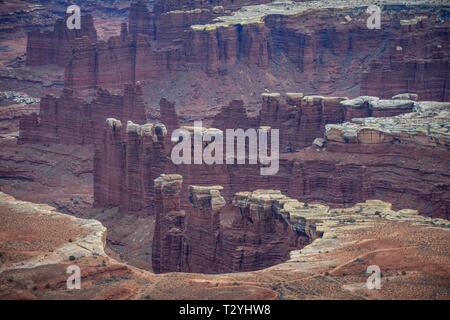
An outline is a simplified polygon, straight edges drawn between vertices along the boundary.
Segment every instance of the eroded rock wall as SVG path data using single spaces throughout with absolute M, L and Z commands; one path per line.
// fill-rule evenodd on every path
M 304 210 L 304 204 L 289 198 L 274 190 L 258 190 L 254 192 L 236 193 L 233 204 L 236 208 L 231 225 L 225 226 L 220 216 L 233 209 L 226 207 L 225 199 L 220 194 L 222 186 L 189 186 L 189 197 L 191 206 L 186 212 L 180 210 L 179 197 L 182 179 L 180 175 L 163 175 L 155 180 L 157 211 L 154 241 L 153 269 L 157 272 L 171 272 L 176 271 L 202 273 L 217 273 L 250 271 L 270 266 L 286 260 L 290 250 L 302 247 L 319 236 L 314 223 L 308 221 L 300 215 L 300 210 Z
M 170 158 L 171 145 L 167 138 L 162 143 L 160 157 L 149 158 L 148 162 L 136 161 L 141 167 L 144 163 L 153 168 L 152 175 L 170 172 L 183 175 L 186 185 L 220 185 L 224 187 L 223 194 L 225 199 L 231 199 L 236 192 L 251 190 L 255 188 L 276 188 L 296 199 L 324 202 L 332 206 L 347 206 L 369 199 L 377 198 L 393 203 L 394 207 L 418 209 L 422 214 L 443 217 L 448 217 L 450 207 L 448 201 L 450 181 L 448 175 L 448 111 L 450 107 L 449 103 L 417 102 L 411 100 L 393 99 L 384 100 L 373 97 L 360 97 L 355 99 L 340 101 L 336 110 L 341 110 L 343 116 L 349 109 L 353 120 L 340 124 L 317 123 L 325 128 L 325 134 L 317 130 L 317 138 L 322 138 L 301 151 L 281 154 L 279 171 L 273 176 L 261 176 L 259 165 L 244 164 L 196 164 L 174 165 Z M 358 113 L 375 112 L 379 115 L 403 112 L 407 113 L 389 117 L 353 118 L 356 114 L 355 109 Z M 187 187 L 181 189 L 181 207 L 186 210 L 189 206 L 186 200 L 188 195 Z M 139 175 L 139 183 L 143 185 L 150 183 L 143 175 Z M 300 133 L 292 133 L 291 138 L 300 138 Z M 204 128 L 204 133 L 217 130 Z M 96 184 L 93 188 L 107 188 Z M 130 189 L 124 188 L 123 192 L 127 193 Z M 124 144 L 128 145 L 130 141 L 124 140 Z M 108 165 L 106 161 L 98 164 Z M 407 112 L 412 107 L 415 111 Z M 185 127 L 187 131 L 193 128 Z
M 28 39 L 26 53 L 26 64 L 32 66 L 38 66 L 52 64 L 63 66 L 68 62 L 77 43 L 75 40 L 82 37 L 86 37 L 92 42 L 97 42 L 97 34 L 95 28 L 93 19 L 91 15 L 81 15 L 81 28 L 79 29 L 69 30 L 66 25 L 66 20 L 62 19 L 57 20 L 52 31 L 33 31 L 28 34 Z
M 143 11 L 130 16 L 130 37 L 113 37 L 106 43 L 79 43 L 66 70 L 65 84 L 74 89 L 85 89 L 100 85 L 109 88 L 120 88 L 123 84 L 138 81 L 151 83 L 162 77 L 170 77 L 193 70 L 200 72 L 206 77 L 216 77 L 230 79 L 238 77 L 245 79 L 241 72 L 252 73 L 255 67 L 266 75 L 257 81 L 268 87 L 272 87 L 275 81 L 282 89 L 287 90 L 296 87 L 305 92 L 318 92 L 322 94 L 351 95 L 379 95 L 383 98 L 388 98 L 398 92 L 416 92 L 425 100 L 448 101 L 448 48 L 449 26 L 444 9 L 433 6 L 415 6 L 413 15 L 408 5 L 393 6 L 385 5 L 382 17 L 382 30 L 371 30 L 366 27 L 367 14 L 362 3 L 355 5 L 344 1 L 342 9 L 325 2 L 311 12 L 308 2 L 264 5 L 252 7 L 252 14 L 242 10 L 230 16 L 224 15 L 213 21 L 210 9 L 163 11 L 156 17 L 142 18 Z M 154 28 L 147 25 L 149 20 L 153 19 Z
M 102 134 L 106 118 L 116 118 L 125 123 L 129 120 L 138 123 L 146 123 L 146 112 L 142 93 L 142 89 L 140 85 L 130 86 L 125 87 L 124 95 L 114 95 L 103 89 L 98 89 L 95 95 L 95 98 L 90 101 L 77 97 L 72 90 L 66 89 L 59 98 L 52 95 L 47 95 L 41 99 L 40 110 L 39 114 L 33 114 L 22 118 L 20 122 L 20 131 L 19 142 L 24 143 L 29 142 L 33 143 L 37 142 L 46 143 L 66 143 L 85 144 L 102 143 Z

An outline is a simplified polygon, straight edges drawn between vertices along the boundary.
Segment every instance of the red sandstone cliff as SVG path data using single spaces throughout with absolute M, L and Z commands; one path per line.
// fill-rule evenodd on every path
M 131 39 L 113 37 L 106 43 L 80 43 L 66 71 L 66 85 L 74 89 L 84 89 L 99 85 L 112 88 L 119 88 L 125 83 L 144 81 L 149 84 L 165 76 L 175 78 L 192 70 L 203 72 L 202 76 L 246 80 L 241 72 L 250 72 L 256 66 L 264 75 L 257 82 L 266 87 L 272 87 L 275 78 L 281 88 L 287 91 L 293 88 L 306 92 L 335 93 L 341 95 L 356 95 L 360 93 L 375 95 L 385 91 L 381 97 L 386 98 L 398 92 L 416 92 L 425 99 L 448 100 L 448 22 L 441 19 L 442 13 L 433 7 L 415 7 L 415 16 L 428 15 L 426 20 L 410 15 L 407 6 L 385 7 L 381 30 L 369 30 L 365 25 L 366 18 L 365 8 L 319 8 L 311 12 L 307 11 L 307 4 L 298 3 L 289 10 L 284 9 L 275 14 L 270 9 L 263 9 L 259 18 L 247 17 L 244 12 L 239 15 L 221 17 L 218 22 L 208 24 L 209 16 L 208 10 L 163 11 L 154 22 L 154 37 L 149 36 L 149 27 L 139 25 L 149 20 L 133 13 L 130 18 Z M 409 20 L 419 19 L 417 26 L 404 24 Z
M 224 189 L 224 198 L 229 199 L 237 192 L 258 188 L 278 188 L 291 197 L 305 201 L 321 201 L 333 206 L 346 206 L 369 199 L 376 198 L 391 202 L 397 208 L 414 208 L 427 215 L 446 217 L 449 213 L 449 204 L 447 200 L 449 195 L 447 135 L 442 123 L 449 119 L 445 112 L 450 107 L 448 103 L 433 103 L 417 102 L 414 106 L 414 112 L 385 118 L 354 119 L 352 123 L 340 125 L 326 125 L 326 132 L 324 141 L 315 146 L 293 153 L 285 153 L 281 155 L 279 172 L 272 176 L 261 176 L 259 165 L 173 165 L 169 158 L 171 148 L 167 146 L 168 141 L 163 142 L 166 153 L 145 162 L 136 160 L 140 167 L 135 170 L 148 170 L 149 166 L 153 175 L 169 172 L 181 174 L 188 185 L 222 185 Z M 409 100 L 378 100 L 372 97 L 361 97 L 353 100 L 342 101 L 340 105 L 346 106 L 352 110 L 366 110 L 363 112 L 394 112 L 407 111 L 414 102 Z M 380 132 L 388 131 L 390 140 L 374 142 L 365 138 L 356 140 L 353 132 L 367 132 L 365 126 L 370 126 L 370 133 L 376 137 Z M 348 128 L 351 134 L 345 134 L 339 143 L 331 139 L 330 133 Z M 187 188 L 182 188 L 181 205 L 182 209 L 187 209 Z M 99 168 L 110 165 L 103 150 L 102 161 L 97 162 Z M 139 185 L 148 185 L 148 180 L 141 174 L 136 177 Z M 94 183 L 94 189 L 108 189 L 108 184 Z M 129 193 L 128 189 L 122 184 L 122 193 Z M 317 137 L 324 136 L 318 130 Z M 129 145 L 129 141 L 124 140 L 124 144 Z M 138 153 L 142 158 L 145 153 Z M 111 144 L 107 140 L 103 144 Z M 121 167 L 126 168 L 123 161 Z M 130 147 L 134 148 L 134 141 Z
M 33 114 L 22 118 L 20 122 L 20 131 L 19 142 L 67 143 L 88 144 L 101 142 L 105 119 L 114 117 L 124 122 L 129 120 L 138 123 L 146 123 L 146 114 L 141 85 L 130 86 L 126 86 L 123 95 L 112 95 L 107 91 L 102 89 L 98 89 L 92 101 L 86 101 L 80 98 L 77 98 L 71 90 L 66 89 L 60 97 L 48 95 L 41 99 L 40 110 L 39 115 Z
M 95 28 L 93 19 L 91 15 L 83 15 L 81 18 L 81 29 L 69 30 L 66 25 L 66 20 L 62 19 L 57 20 L 52 31 L 45 31 L 43 32 L 35 31 L 28 33 L 28 38 L 26 54 L 26 61 L 27 65 L 36 66 L 51 64 L 55 64 L 61 66 L 65 66 L 72 54 L 72 52 L 76 45 L 75 38 L 88 37 L 92 43 L 97 41 L 97 34 Z
M 363 74 L 361 82 L 361 93 L 369 95 L 379 95 L 385 99 L 400 91 L 416 92 L 424 100 L 450 101 L 450 85 L 449 28 L 447 23 L 438 15 L 437 17 L 417 16 L 411 19 L 400 20 L 397 22 L 398 30 L 395 41 L 392 45 L 385 50 L 379 59 L 371 62 Z M 429 34 L 432 27 L 432 35 Z
M 224 199 L 220 194 L 221 186 L 202 187 L 198 186 L 189 186 L 189 197 L 192 207 L 185 211 L 180 210 L 180 194 L 182 179 L 181 175 L 162 175 L 155 180 L 156 198 L 156 227 L 153 244 L 153 270 L 158 273 L 178 271 L 202 273 L 215 273 L 249 271 L 264 268 L 288 259 L 289 251 L 303 246 L 318 237 L 315 226 L 299 214 L 303 204 L 289 198 L 274 190 L 260 190 L 235 194 L 234 204 L 240 210 L 235 210 L 232 225 L 225 225 L 222 217 L 227 210 Z
M 153 202 L 155 194 L 152 181 L 163 172 L 167 161 L 166 151 L 164 147 L 164 138 L 167 134 L 165 126 L 160 124 L 155 125 L 151 124 L 138 125 L 129 121 L 122 130 L 122 123 L 115 119 L 108 119 L 104 131 L 102 143 L 97 144 L 94 160 L 94 166 L 100 170 L 94 170 L 94 205 L 101 207 L 119 206 L 125 212 L 138 212 L 148 214 L 153 213 Z M 112 169 L 114 174 L 109 174 Z

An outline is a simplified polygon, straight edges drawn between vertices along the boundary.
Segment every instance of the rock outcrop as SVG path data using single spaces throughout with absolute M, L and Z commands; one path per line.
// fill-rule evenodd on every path
M 2 235 L 0 242 L 0 289 L 0 299 L 137 299 L 211 299 L 212 296 L 219 299 L 308 299 L 322 297 L 333 299 L 354 299 L 363 296 L 367 299 L 448 299 L 448 283 L 446 273 L 448 262 L 448 248 L 445 244 L 449 231 L 449 220 L 424 218 L 412 210 L 393 211 L 389 203 L 376 200 L 370 200 L 347 209 L 334 209 L 321 205 L 310 205 L 301 211 L 300 216 L 316 221 L 317 231 L 324 235 L 299 250 L 291 251 L 288 261 L 264 270 L 211 276 L 202 274 L 168 273 L 157 275 L 119 262 L 105 255 L 102 250 L 105 228 L 94 220 L 79 219 L 58 212 L 49 206 L 19 201 L 0 193 L 0 228 Z M 366 288 L 367 275 L 366 270 L 368 265 L 379 265 L 382 271 L 381 285 L 383 290 L 370 290 Z M 66 268 L 75 263 L 81 269 L 81 290 L 69 290 L 66 285 L 69 275 Z
M 416 3 L 398 6 L 388 0 L 384 0 L 383 30 L 371 30 L 366 27 L 367 15 L 365 11 L 368 3 L 362 0 L 356 3 L 352 1 L 343 1 L 337 9 L 335 2 L 276 2 L 269 4 L 261 4 L 213 19 L 210 10 L 201 6 L 194 9 L 187 9 L 181 4 L 175 7 L 184 9 L 173 11 L 165 6 L 152 12 L 134 8 L 130 17 L 130 36 L 114 36 L 107 42 L 92 43 L 86 40 L 80 41 L 67 68 L 65 80 L 67 86 L 73 89 L 80 90 L 100 85 L 109 88 L 118 88 L 127 83 L 143 81 L 151 85 L 165 77 L 181 79 L 187 72 L 199 72 L 200 77 L 247 80 L 242 71 L 250 72 L 250 77 L 260 78 L 250 85 L 259 89 L 273 86 L 274 80 L 285 92 L 297 88 L 303 92 L 317 92 L 340 95 L 379 95 L 383 98 L 389 98 L 397 92 L 409 91 L 418 93 L 421 99 L 443 101 L 448 100 L 449 62 L 447 43 L 449 26 L 444 13 L 433 4 Z M 404 24 L 411 19 L 410 8 L 415 9 L 417 25 Z
M 19 141 L 23 143 L 27 142 L 92 144 L 101 142 L 105 120 L 108 118 L 116 118 L 123 122 L 132 121 L 138 123 L 146 123 L 146 109 L 143 99 L 142 88 L 139 84 L 134 86 L 130 85 L 125 88 L 123 95 L 114 95 L 103 89 L 98 89 L 94 97 L 91 101 L 76 97 L 72 90 L 66 89 L 59 98 L 52 95 L 47 95 L 41 99 L 40 110 L 39 114 L 33 114 L 23 117 L 20 122 L 20 132 Z
M 372 61 L 362 75 L 361 84 L 361 94 L 370 95 L 380 95 L 385 99 L 403 90 L 418 93 L 422 100 L 445 101 L 450 101 L 449 82 L 450 59 L 448 43 L 449 33 L 449 28 L 446 21 L 441 17 L 444 13 L 438 12 L 437 16 L 417 15 L 409 19 L 402 19 L 397 22 L 398 32 L 396 39 L 396 45 L 392 45 L 379 59 Z M 428 33 L 431 26 L 433 30 L 433 38 L 427 39 L 424 35 Z
M 77 44 L 76 38 L 86 37 L 91 43 L 95 43 L 97 40 L 97 35 L 92 16 L 88 14 L 81 16 L 81 28 L 71 30 L 67 28 L 65 19 L 58 19 L 55 23 L 54 27 L 52 31 L 33 31 L 28 34 L 28 38 L 26 54 L 26 64 L 32 66 L 38 66 L 51 64 L 55 64 L 59 66 L 65 66 L 71 57 L 72 52 Z
M 107 257 L 104 248 L 106 240 L 106 228 L 99 222 L 95 220 L 81 219 L 60 213 L 51 206 L 21 201 L 0 192 L 0 200 L 2 211 L 0 227 L 3 237 L 0 242 L 0 248 L 9 250 L 2 250 L 0 274 L 10 269 L 29 269 L 52 263 L 55 264 L 84 257 L 100 256 Z
M 289 198 L 274 190 L 258 190 L 254 192 L 236 193 L 233 203 L 240 211 L 234 211 L 235 216 L 230 226 L 223 223 L 223 216 L 233 209 L 225 207 L 226 203 L 220 192 L 223 188 L 219 186 L 189 186 L 189 197 L 192 207 L 185 212 L 181 210 L 179 197 L 182 180 L 181 175 L 163 175 L 155 180 L 157 210 L 156 223 L 156 230 L 153 243 L 153 270 L 160 273 L 177 271 L 203 273 L 218 273 L 256 270 L 276 264 L 287 259 L 289 251 L 295 248 L 301 248 L 319 236 L 314 225 L 299 214 L 304 208 L 304 204 Z
M 311 145 L 315 138 L 322 136 L 327 124 L 337 124 L 352 120 L 357 117 L 388 117 L 413 111 L 414 101 L 410 100 L 381 100 L 376 97 L 362 96 L 350 100 L 345 97 L 315 96 L 305 96 L 301 93 L 286 93 L 284 97 L 277 93 L 265 93 L 261 95 L 263 100 L 260 115 L 260 125 L 269 127 L 280 130 L 280 147 L 282 152 L 292 152 L 306 147 Z
M 146 214 L 153 213 L 155 191 L 153 185 L 153 180 L 163 172 L 167 162 L 166 152 L 164 148 L 164 142 L 167 131 L 164 125 L 147 123 L 148 124 L 139 125 L 129 121 L 123 129 L 120 120 L 109 118 L 104 130 L 102 143 L 97 145 L 94 160 L 94 165 L 98 170 L 94 170 L 94 205 L 101 207 L 119 206 L 125 212 L 138 212 Z
M 345 117 L 346 112 L 350 112 L 352 121 L 341 124 L 328 124 L 317 121 L 314 128 L 325 126 L 324 133 L 317 129 L 315 136 L 309 135 L 309 147 L 297 152 L 281 153 L 280 160 L 280 168 L 277 174 L 270 176 L 260 176 L 260 165 L 242 164 L 188 164 L 174 165 L 170 158 L 171 144 L 166 138 L 159 147 L 158 156 L 149 159 L 148 166 L 153 168 L 152 174 L 158 175 L 165 172 L 171 172 L 183 175 L 186 185 L 213 185 L 218 184 L 224 187 L 223 194 L 225 199 L 230 200 L 236 192 L 245 191 L 252 187 L 265 189 L 276 188 L 291 197 L 305 201 L 321 201 L 333 206 L 349 206 L 355 203 L 374 198 L 390 201 L 397 208 L 414 208 L 427 215 L 447 217 L 449 213 L 448 199 L 450 182 L 447 175 L 448 169 L 448 129 L 446 124 L 450 107 L 449 103 L 423 102 L 416 102 L 409 100 L 383 100 L 373 97 L 362 97 L 352 100 L 343 100 L 339 98 L 313 97 L 305 97 L 300 101 L 311 108 L 320 110 L 329 103 L 335 108 L 329 115 Z M 306 134 L 309 128 L 307 123 L 305 128 L 285 126 L 280 128 L 281 136 L 290 137 L 290 142 L 303 137 L 296 132 L 302 128 Z M 412 105 L 415 111 L 390 117 L 353 118 L 358 114 L 386 115 L 407 112 Z M 108 151 L 103 151 L 102 161 L 98 161 L 95 171 L 104 169 L 112 161 L 105 157 Z M 181 208 L 188 209 L 187 188 L 181 188 Z M 129 140 L 123 140 L 124 148 L 134 148 L 135 143 Z M 94 183 L 94 189 L 109 188 L 107 184 Z M 145 176 L 139 175 L 139 183 L 148 185 L 148 180 L 140 180 Z M 125 173 L 125 163 L 122 159 L 122 165 L 117 165 Z M 127 194 L 130 189 L 124 188 L 121 193 Z M 203 134 L 213 130 L 204 128 Z M 315 138 L 322 138 L 311 146 Z M 139 170 L 149 170 L 146 166 Z M 108 205 L 118 205 L 116 201 Z M 283 131 L 290 129 L 288 135 Z M 106 140 L 103 144 L 112 144 Z M 146 207 L 149 203 L 141 205 Z
M 154 180 L 155 192 L 155 211 L 156 215 L 154 236 L 152 246 L 152 268 L 155 273 L 161 273 L 173 271 L 182 271 L 182 259 L 181 261 L 183 246 L 183 231 L 185 228 L 185 215 L 184 211 L 180 210 L 180 194 L 182 182 L 182 176 L 173 174 L 171 175 L 162 174 L 161 176 Z

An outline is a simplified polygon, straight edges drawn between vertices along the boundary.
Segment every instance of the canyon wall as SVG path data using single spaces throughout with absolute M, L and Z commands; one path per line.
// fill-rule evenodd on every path
M 125 212 L 134 212 L 148 214 L 152 214 L 155 194 L 152 181 L 162 173 L 166 165 L 167 159 L 164 141 L 167 134 L 165 126 L 161 124 L 150 124 L 138 125 L 130 121 L 127 122 L 126 127 L 122 128 L 122 122 L 111 118 L 106 121 L 106 126 L 104 130 L 102 143 L 96 145 L 94 160 L 94 167 L 99 169 L 94 171 L 94 206 L 103 207 L 119 206 Z
M 158 0 L 154 2 L 153 8 L 154 12 L 161 13 L 170 11 L 181 10 L 189 10 L 197 8 L 211 8 L 215 7 L 220 6 L 227 9 L 236 9 L 246 5 L 252 5 L 266 3 L 270 2 L 270 0 L 180 0 Z
M 281 154 L 279 172 L 271 176 L 260 176 L 260 165 L 240 164 L 188 164 L 174 165 L 169 156 L 173 146 L 167 139 L 163 140 L 158 157 L 149 158 L 148 162 L 137 160 L 139 171 L 152 169 L 150 173 L 154 176 L 167 172 L 182 175 L 187 185 L 220 185 L 224 187 L 223 194 L 225 199 L 230 200 L 236 192 L 247 191 L 257 188 L 266 189 L 276 188 L 291 197 L 309 202 L 320 201 L 332 206 L 347 206 L 369 199 L 380 199 L 393 203 L 394 207 L 418 209 L 422 214 L 448 218 L 450 207 L 448 200 L 450 189 L 447 121 L 450 104 L 433 102 L 415 102 L 411 100 L 393 99 L 384 100 L 373 97 L 360 97 L 355 99 L 341 101 L 342 111 L 350 110 L 353 120 L 342 124 L 320 124 L 325 126 L 325 134 L 318 132 L 317 138 L 322 137 L 320 143 L 315 141 L 313 145 L 300 151 Z M 377 113 L 395 114 L 409 111 L 412 105 L 415 111 L 403 114 L 378 118 L 355 118 L 356 114 Z M 96 162 L 95 171 L 109 165 L 108 150 L 96 150 L 102 160 Z M 186 200 L 190 191 L 184 186 L 181 190 L 181 208 L 186 210 L 189 206 Z M 138 184 L 152 190 L 143 174 L 135 175 Z M 108 188 L 108 183 L 94 183 L 94 190 Z M 126 184 L 122 184 L 121 195 L 130 192 Z M 109 203 L 95 201 L 99 205 L 117 205 L 117 201 Z M 116 165 L 125 173 L 125 159 L 121 164 Z M 378 135 L 389 135 L 389 139 L 379 140 Z M 151 206 L 152 195 L 147 198 L 150 202 L 141 206 Z M 203 134 L 217 130 L 204 128 Z M 125 149 L 130 142 L 124 139 Z M 341 132 L 337 141 L 336 132 Z M 106 140 L 103 145 L 112 144 Z M 358 140 L 354 137 L 358 131 Z M 141 158 L 144 153 L 137 153 Z M 185 127 L 188 131 L 193 128 Z M 124 206 L 122 201 L 119 205 Z
M 222 186 L 189 186 L 190 209 L 180 210 L 180 197 L 182 175 L 162 175 L 155 180 L 156 198 L 156 230 L 153 243 L 153 270 L 158 273 L 180 271 L 184 272 L 211 273 L 238 272 L 255 270 L 271 266 L 286 260 L 290 250 L 302 247 L 319 236 L 315 225 L 301 216 L 304 204 L 283 195 L 278 190 L 259 190 L 252 192 L 236 193 L 233 203 L 238 210 L 234 210 L 233 222 L 227 226 L 220 217 L 233 208 L 227 208 L 224 198 L 220 194 Z
M 195 70 L 208 77 L 245 79 L 240 72 L 257 73 L 254 67 L 267 76 L 254 75 L 263 86 L 272 87 L 274 79 L 281 81 L 281 89 L 290 90 L 294 86 L 301 91 L 343 95 L 380 95 L 386 99 L 398 92 L 417 92 L 423 99 L 437 101 L 448 100 L 448 51 L 449 23 L 443 10 L 434 7 L 414 6 L 415 15 L 411 14 L 408 6 L 385 6 L 383 13 L 382 30 L 371 30 L 366 27 L 365 7 L 349 5 L 339 9 L 323 6 L 311 12 L 306 1 L 294 4 L 275 4 L 253 7 L 254 15 L 240 11 L 230 16 L 223 16 L 212 22 L 213 15 L 209 9 L 162 11 L 158 14 L 137 7 L 131 10 L 129 23 L 131 36 L 113 37 L 107 42 L 90 43 L 86 41 L 78 45 L 66 70 L 65 82 L 68 87 L 80 90 L 100 85 L 109 88 L 120 88 L 123 84 L 143 81 L 149 85 L 165 77 L 174 77 Z
M 28 38 L 26 52 L 26 64 L 32 66 L 38 66 L 42 65 L 55 64 L 59 66 L 65 66 L 65 65 L 71 57 L 73 49 L 76 45 L 75 39 L 83 37 L 87 37 L 94 44 L 97 40 L 97 35 L 93 19 L 91 15 L 81 15 L 81 28 L 77 29 L 69 30 L 66 25 L 66 19 L 57 19 L 52 31 L 33 31 L 28 33 Z
M 72 90 L 68 89 L 64 90 L 61 96 L 57 97 L 49 94 L 41 99 L 40 110 L 39 114 L 33 114 L 22 118 L 19 125 L 20 129 L 19 142 L 24 143 L 28 142 L 89 144 L 102 142 L 102 136 L 105 120 L 108 118 L 113 117 L 125 122 L 129 120 L 138 123 L 146 123 L 146 113 L 141 86 L 138 84 L 134 86 L 130 85 L 126 85 L 123 95 L 114 95 L 103 89 L 99 88 L 91 101 L 77 97 Z
M 372 61 L 362 75 L 361 84 L 361 94 L 368 95 L 378 94 L 385 98 L 394 95 L 398 90 L 418 93 L 423 100 L 438 101 L 450 101 L 450 85 L 449 28 L 443 17 L 445 10 L 436 17 L 418 16 L 412 19 L 399 20 L 398 33 L 395 41 L 397 45 L 386 49 L 379 59 Z M 426 36 L 433 29 L 431 37 Z
M 360 117 L 389 117 L 413 111 L 414 103 L 408 95 L 401 99 L 382 100 L 377 97 L 364 96 L 349 100 L 345 97 L 319 96 L 306 96 L 302 93 L 281 93 L 262 93 L 261 111 L 258 116 L 248 116 L 243 100 L 232 100 L 228 106 L 224 106 L 212 121 L 212 127 L 223 131 L 227 129 L 269 127 L 273 129 L 279 129 L 280 135 L 280 148 L 282 152 L 293 152 L 311 145 L 315 139 L 323 135 L 326 124 L 339 124 Z

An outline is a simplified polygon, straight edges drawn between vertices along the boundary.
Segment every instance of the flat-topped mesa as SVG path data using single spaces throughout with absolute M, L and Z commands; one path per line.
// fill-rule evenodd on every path
M 260 125 L 267 125 L 274 129 L 280 129 L 280 147 L 282 152 L 292 152 L 310 146 L 317 137 L 321 137 L 325 131 L 325 125 L 330 124 L 339 124 L 354 118 L 369 117 L 388 117 L 413 111 L 416 101 L 395 99 L 389 100 L 382 100 L 377 97 L 363 96 L 352 99 L 336 96 L 306 96 L 302 93 L 293 93 L 291 92 L 284 95 L 277 93 L 262 93 L 262 105 L 260 113 Z
M 87 14 L 81 16 L 81 29 L 75 29 L 71 30 L 66 27 L 66 19 L 57 19 L 57 20 L 52 31 L 35 31 L 28 33 L 28 38 L 26 54 L 26 64 L 32 66 L 37 66 L 51 64 L 55 64 L 59 66 L 65 66 L 69 60 L 76 42 L 75 39 L 83 37 L 87 37 L 92 42 L 97 42 L 97 34 L 95 28 L 93 19 L 91 15 Z
M 198 9 L 186 10 L 179 10 L 162 13 L 155 18 L 155 40 L 158 40 L 158 46 L 165 46 L 170 45 L 176 42 L 185 41 L 188 36 L 185 31 L 188 30 L 191 25 L 207 23 L 209 21 L 214 17 L 214 13 L 210 10 L 197 8 Z
M 412 112 L 415 105 L 415 101 L 408 99 L 400 99 L 400 97 L 414 97 L 414 94 L 408 94 L 404 96 L 398 95 L 391 99 L 379 99 L 378 97 L 366 96 L 361 96 L 353 99 L 342 101 L 341 104 L 345 111 L 345 120 L 349 121 L 354 118 L 371 117 L 389 117 L 398 115 L 404 113 Z
M 152 246 L 152 268 L 155 273 L 161 273 L 173 271 L 182 271 L 182 260 L 183 232 L 185 228 L 185 212 L 180 210 L 180 193 L 183 180 L 182 175 L 172 174 L 162 174 L 154 180 L 155 196 L 155 211 L 156 215 L 154 236 Z
M 231 100 L 227 106 L 223 106 L 218 114 L 216 114 L 212 123 L 212 127 L 217 128 L 225 132 L 226 129 L 240 128 L 245 129 L 251 128 L 255 128 L 259 126 L 259 117 L 251 116 L 247 115 L 246 109 L 242 100 Z
M 409 100 L 379 100 L 371 102 L 374 109 L 379 108 L 383 110 L 398 109 L 404 108 L 408 111 L 413 104 L 415 111 L 391 117 L 379 118 L 356 118 L 349 122 L 339 124 L 327 125 L 325 136 L 327 140 L 327 146 L 332 148 L 337 147 L 342 144 L 355 144 L 364 145 L 365 151 L 360 148 L 348 148 L 348 152 L 373 152 L 374 148 L 378 149 L 383 148 L 393 148 L 397 150 L 415 148 L 424 148 L 443 149 L 447 148 L 450 143 L 450 135 L 448 126 L 450 107 L 450 103 L 428 102 L 413 102 Z
M 239 208 L 243 219 L 248 221 L 252 221 L 252 225 L 256 225 L 258 229 L 261 228 L 261 234 L 268 234 L 276 232 L 276 227 L 277 223 L 281 223 L 286 227 L 295 232 L 295 235 L 291 234 L 294 246 L 305 244 L 319 237 L 315 224 L 308 221 L 300 214 L 310 208 L 303 203 L 282 194 L 280 190 L 269 190 L 259 189 L 252 192 L 242 192 L 236 193 L 232 203 Z
M 171 10 L 167 7 L 164 8 L 162 5 L 167 5 L 166 3 L 162 4 L 157 3 L 153 5 L 152 13 L 147 6 L 147 1 L 140 1 L 131 3 L 129 17 L 130 31 L 133 39 L 137 38 L 138 34 L 147 36 L 151 40 L 157 40 L 159 47 L 172 44 L 176 40 L 184 38 L 184 32 L 190 25 L 206 23 L 213 18 L 216 13 L 211 9 L 207 8 L 182 8 L 180 5 L 179 9 L 171 8 Z
M 425 24 L 412 32 L 401 30 L 399 20 L 410 17 L 410 11 L 428 15 L 430 20 L 442 19 L 436 7 L 440 0 L 432 4 L 421 1 L 400 6 L 392 4 L 391 0 L 384 0 L 383 33 L 374 33 L 365 26 L 367 1 L 341 0 L 338 5 L 332 1 L 275 2 L 248 7 L 232 13 L 214 8 L 211 2 L 195 2 L 189 1 L 171 6 L 162 1 L 160 10 L 156 3 L 152 12 L 137 5 L 130 16 L 130 36 L 117 36 L 107 43 L 101 41 L 91 46 L 85 41 L 77 45 L 66 72 L 65 85 L 80 90 L 96 86 L 117 89 L 127 83 L 146 81 L 149 86 L 161 79 L 175 79 L 175 86 L 184 86 L 186 73 L 194 71 L 199 78 L 211 76 L 215 78 L 233 79 L 234 81 L 220 81 L 224 86 L 221 91 L 238 93 L 234 83 L 242 81 L 249 82 L 244 89 L 269 88 L 277 82 L 283 91 L 298 85 L 302 91 L 354 93 L 362 82 L 361 94 L 373 95 L 382 93 L 384 99 L 392 96 L 391 92 L 414 91 L 426 99 L 448 101 L 448 40 L 448 21 L 435 24 Z M 212 91 L 207 88 L 200 95 L 212 99 Z M 409 52 L 405 57 L 395 49 L 402 42 L 404 52 Z M 180 90 L 183 96 L 190 99 L 190 90 Z M 350 23 L 345 17 L 349 15 L 353 18 Z M 422 81 L 429 78 L 433 81 Z M 263 1 L 248 1 L 252 3 Z
M 358 157 L 360 163 L 364 165 L 359 167 L 362 180 L 361 190 L 366 190 L 367 195 L 360 199 L 377 198 L 393 203 L 395 208 L 416 208 L 423 214 L 439 217 L 448 217 L 450 212 L 450 180 L 446 174 L 449 170 L 449 163 L 450 129 L 448 125 L 450 118 L 450 103 L 430 102 L 417 102 L 412 112 L 392 117 L 380 118 L 356 118 L 349 122 L 339 124 L 327 125 L 325 136 L 326 140 L 326 149 L 333 154 L 344 154 Z M 386 176 L 386 172 L 393 173 Z

